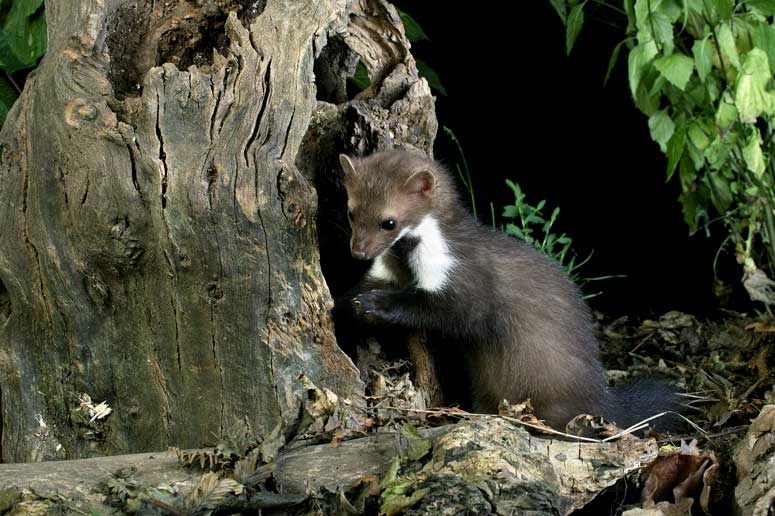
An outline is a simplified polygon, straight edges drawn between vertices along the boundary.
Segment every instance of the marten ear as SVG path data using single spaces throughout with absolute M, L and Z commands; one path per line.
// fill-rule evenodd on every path
M 433 193 L 437 184 L 436 176 L 429 169 L 420 169 L 412 174 L 404 183 L 404 187 L 408 192 L 421 194 L 430 197 Z
M 341 166 L 345 174 L 345 177 L 354 177 L 358 175 L 355 169 L 354 165 L 352 161 L 348 156 L 344 154 L 340 154 L 339 158 Z

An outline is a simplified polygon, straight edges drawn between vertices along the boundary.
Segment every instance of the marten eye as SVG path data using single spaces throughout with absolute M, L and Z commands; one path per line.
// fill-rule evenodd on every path
M 382 221 L 380 225 L 381 229 L 388 231 L 391 231 L 395 229 L 396 225 L 396 221 L 393 219 L 387 219 L 383 221 Z

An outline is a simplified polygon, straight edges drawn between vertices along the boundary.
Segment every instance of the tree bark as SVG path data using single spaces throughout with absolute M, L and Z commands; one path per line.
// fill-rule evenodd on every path
M 300 413 L 301 374 L 360 405 L 364 387 L 350 359 L 337 347 L 330 315 L 331 296 L 321 273 L 317 231 L 318 193 L 328 183 L 337 192 L 337 153 L 406 145 L 430 152 L 437 127 L 428 83 L 419 78 L 397 13 L 385 0 L 209 0 L 204 2 L 135 0 L 46 0 L 50 47 L 0 132 L 0 372 L 1 458 L 5 462 L 73 458 L 164 449 L 168 445 L 196 447 L 218 435 L 236 418 L 247 417 L 258 432 L 270 430 L 280 418 L 291 425 Z M 373 86 L 349 101 L 344 84 L 359 55 L 369 71 Z M 105 418 L 91 419 L 84 393 L 95 403 L 106 401 L 114 411 Z

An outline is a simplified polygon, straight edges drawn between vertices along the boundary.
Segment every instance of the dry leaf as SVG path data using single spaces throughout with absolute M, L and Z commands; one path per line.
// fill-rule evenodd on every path
M 677 503 L 689 498 L 698 499 L 701 492 L 707 505 L 710 495 L 710 487 L 717 465 L 717 461 L 714 453 L 701 450 L 697 445 L 698 441 L 694 440 L 687 445 L 682 441 L 680 449 L 659 457 L 645 469 L 642 475 L 643 488 L 641 494 L 641 500 L 645 507 L 664 501 L 673 501 Z
M 240 495 L 243 491 L 243 485 L 231 479 L 219 479 L 215 473 L 209 472 L 202 476 L 197 486 L 190 492 L 186 498 L 186 506 L 193 512 L 203 509 L 210 509 L 214 508 L 229 494 Z
M 775 332 L 775 325 L 769 322 L 758 321 L 749 324 L 745 326 L 746 330 L 757 332 Z

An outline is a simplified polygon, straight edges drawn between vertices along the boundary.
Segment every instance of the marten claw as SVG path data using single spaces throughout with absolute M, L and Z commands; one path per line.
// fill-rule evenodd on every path
M 372 322 L 383 319 L 386 313 L 387 294 L 384 290 L 376 289 L 372 289 L 367 292 L 361 293 L 352 300 L 354 312 L 359 316 L 367 320 Z

